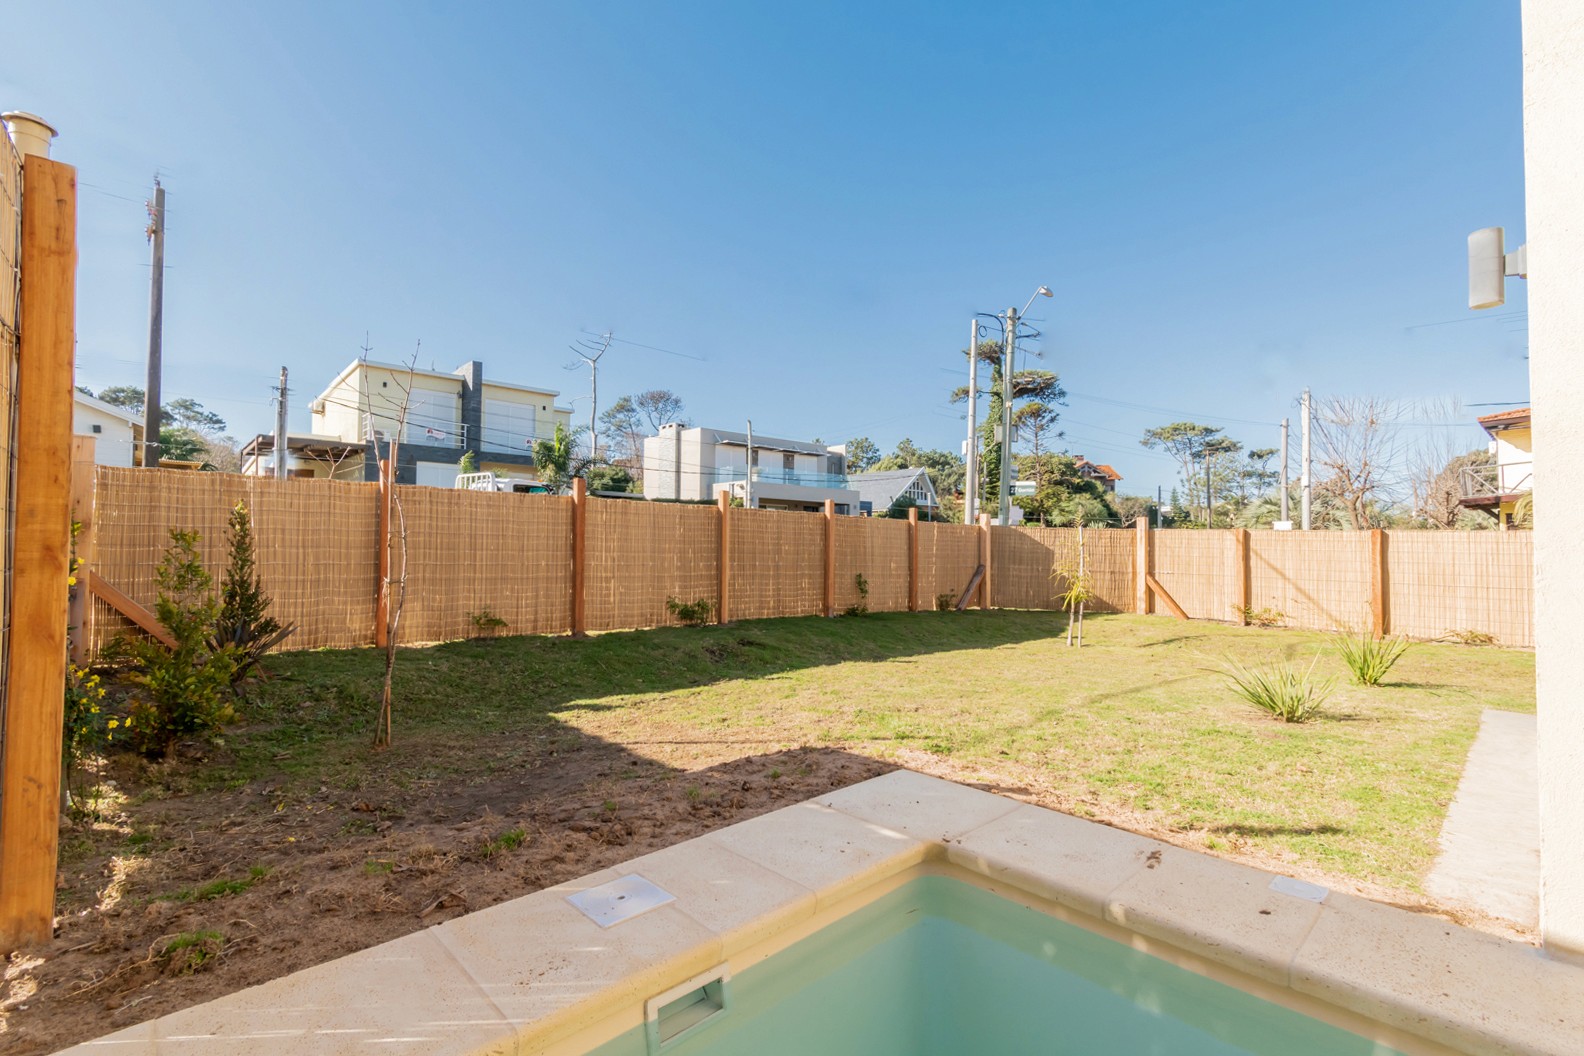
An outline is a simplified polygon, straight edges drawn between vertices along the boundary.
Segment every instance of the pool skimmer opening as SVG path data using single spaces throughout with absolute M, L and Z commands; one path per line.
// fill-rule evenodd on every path
M 676 897 L 640 875 L 632 874 L 568 896 L 566 900 L 602 928 L 607 928 L 674 901 Z

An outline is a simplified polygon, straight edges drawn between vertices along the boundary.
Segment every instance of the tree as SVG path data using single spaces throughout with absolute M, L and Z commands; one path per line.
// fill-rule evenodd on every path
M 1251 449 L 1246 454 L 1246 460 L 1238 476 L 1237 489 L 1240 502 L 1244 504 L 1265 496 L 1278 486 L 1280 481 L 1280 470 L 1271 466 L 1271 462 L 1281 451 L 1277 448 Z
M 926 469 L 938 498 L 944 499 L 961 488 L 966 474 L 965 462 L 958 456 L 945 451 L 920 449 L 905 437 L 893 453 L 877 461 L 872 468 L 876 471 L 916 468 Z
M 1204 478 L 1207 506 L 1207 526 L 1213 526 L 1214 520 L 1215 496 L 1226 492 L 1241 475 L 1234 458 L 1242 449 L 1242 443 L 1227 437 L 1219 436 L 1207 440 L 1204 446 Z
M 135 386 L 118 385 L 104 388 L 97 395 L 98 399 L 113 406 L 130 410 L 140 410 L 144 407 L 146 396 L 143 388 Z
M 1330 397 L 1317 401 L 1313 416 L 1313 456 L 1323 472 L 1314 486 L 1316 493 L 1329 496 L 1337 501 L 1350 529 L 1359 530 L 1378 526 L 1393 500 L 1389 485 L 1402 454 L 1398 444 L 1398 424 L 1403 412 L 1389 401 L 1372 397 Z
M 1464 470 L 1494 465 L 1494 458 L 1490 452 L 1482 449 L 1455 456 L 1422 488 L 1422 493 L 1416 496 L 1417 515 L 1426 526 L 1439 529 L 1453 529 L 1467 526 L 1470 519 L 1466 515 L 1471 512 L 1460 503 Z M 1489 521 L 1483 514 L 1476 514 L 1479 519 Z
M 1199 469 L 1205 458 L 1207 445 L 1222 433 L 1221 429 L 1187 421 L 1183 421 L 1147 430 L 1140 442 L 1142 446 L 1151 449 L 1162 449 L 1179 463 L 1182 481 L 1189 495 L 1204 494 Z
M 160 458 L 177 461 L 194 462 L 203 461 L 206 448 L 205 439 L 189 429 L 177 427 L 162 427 L 159 434 Z
M 629 462 L 641 458 L 642 444 L 644 433 L 642 417 L 631 396 L 622 396 L 599 416 L 602 433 L 607 441 L 607 450 L 613 453 L 611 461 L 616 462 Z
M 594 465 L 586 471 L 589 491 L 616 492 L 625 493 L 635 491 L 635 480 L 625 467 L 614 465 Z
M 981 430 L 980 483 L 986 494 L 1000 487 L 1002 446 L 996 438 L 1002 422 L 1002 373 L 1003 345 L 998 341 L 984 341 L 974 351 L 981 363 L 990 366 L 989 402 Z M 1041 370 L 1015 371 L 1012 379 L 1014 415 L 1020 402 L 1029 401 L 1052 405 L 1065 405 L 1066 393 L 1055 373 Z M 968 386 L 958 386 L 951 394 L 952 402 L 965 402 L 969 397 Z M 970 354 L 966 349 L 962 351 L 965 357 Z
M 462 475 L 478 473 L 478 461 L 476 452 L 472 450 L 466 450 L 458 461 L 458 473 Z
M 658 434 L 663 426 L 671 423 L 688 424 L 683 418 L 684 403 L 681 398 L 669 390 L 660 389 L 641 392 L 632 398 L 633 405 L 650 428 L 650 435 Z
M 1086 525 L 1103 525 L 1117 522 L 1120 518 L 1100 484 L 1083 476 L 1079 471 L 1076 460 L 1072 455 L 1047 453 L 1037 456 L 1022 456 L 1018 462 L 1019 473 L 1025 479 L 1039 479 L 1041 483 L 1032 495 L 1015 497 L 1014 502 L 1023 510 L 1025 518 L 1045 524 L 1071 525 L 1080 521 Z
M 846 442 L 846 465 L 849 473 L 860 473 L 865 472 L 878 463 L 881 457 L 878 447 L 867 437 L 857 437 Z
M 1017 434 L 1028 438 L 1034 461 L 1035 473 L 1040 474 L 1042 464 L 1039 458 L 1043 443 L 1062 436 L 1054 427 L 1060 415 L 1053 407 L 1035 400 L 1017 408 L 1013 417 L 1013 423 Z M 1037 489 L 1042 481 L 1037 474 L 1034 479 Z
M 218 435 L 226 429 L 227 422 L 217 414 L 205 410 L 199 402 L 186 397 L 173 400 L 161 407 L 162 418 L 176 426 L 204 436 Z

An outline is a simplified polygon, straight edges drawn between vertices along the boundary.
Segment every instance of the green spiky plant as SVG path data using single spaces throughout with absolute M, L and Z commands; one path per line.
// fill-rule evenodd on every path
M 1232 690 L 1249 704 L 1287 723 L 1304 723 L 1316 717 L 1333 689 L 1335 680 L 1330 678 L 1316 678 L 1314 672 L 1318 657 L 1304 670 L 1295 665 L 1278 663 L 1263 667 L 1250 667 L 1230 659 L 1226 662 L 1225 671 Z
M 1351 672 L 1355 683 L 1362 686 L 1379 686 L 1386 675 L 1409 647 L 1408 639 L 1399 636 L 1376 639 L 1368 633 L 1347 633 L 1335 637 L 1333 641 Z
M 267 614 L 273 600 L 264 591 L 256 568 L 256 553 L 249 510 L 244 502 L 238 502 L 229 516 L 230 541 L 229 562 L 222 582 L 219 611 L 215 619 L 211 645 L 217 650 L 228 646 L 232 649 L 235 662 L 231 677 L 233 687 L 261 668 L 263 655 L 294 633 L 296 624 L 284 624 Z

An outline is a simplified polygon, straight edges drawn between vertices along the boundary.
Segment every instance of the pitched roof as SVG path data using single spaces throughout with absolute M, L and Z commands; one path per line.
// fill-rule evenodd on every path
M 875 471 L 848 475 L 848 487 L 858 492 L 861 502 L 870 502 L 872 511 L 879 512 L 890 508 L 896 500 L 901 495 L 922 475 L 932 497 L 935 493 L 925 467 L 912 467 L 896 470 Z
M 1523 407 L 1478 417 L 1477 422 L 1489 432 L 1493 432 L 1501 429 L 1519 427 L 1530 424 L 1531 416 L 1531 407 Z
M 1123 480 L 1123 476 L 1108 464 L 1095 463 L 1081 457 L 1076 459 L 1076 465 L 1080 468 L 1088 466 L 1097 474 L 1115 481 Z

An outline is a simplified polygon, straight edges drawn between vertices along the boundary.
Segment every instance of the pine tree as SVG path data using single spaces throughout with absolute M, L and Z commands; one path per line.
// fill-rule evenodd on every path
M 230 560 L 222 584 L 220 610 L 214 624 L 216 645 L 231 645 L 237 650 L 237 661 L 232 683 L 238 683 L 260 665 L 263 654 L 295 631 L 295 624 L 284 625 L 267 614 L 273 600 L 264 592 L 256 567 L 256 556 L 250 515 L 245 503 L 239 502 L 230 514 Z

